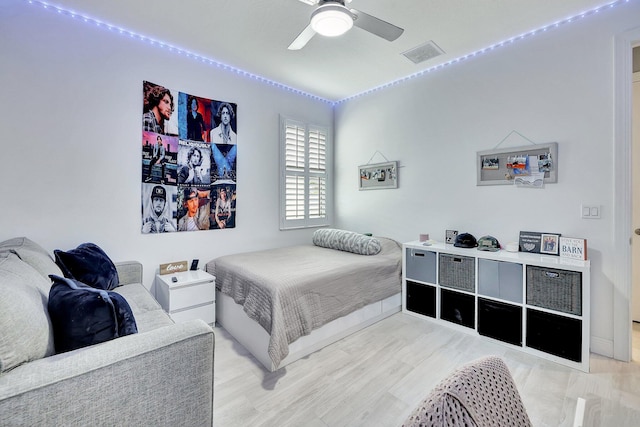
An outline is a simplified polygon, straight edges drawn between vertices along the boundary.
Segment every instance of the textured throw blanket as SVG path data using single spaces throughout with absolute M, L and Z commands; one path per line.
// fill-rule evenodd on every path
M 401 291 L 401 245 L 394 240 L 378 237 L 382 245 L 380 254 L 369 256 L 311 245 L 295 246 L 219 257 L 207 264 L 207 271 L 215 275 L 217 289 L 232 298 L 243 307 L 248 316 L 260 324 L 270 335 L 268 353 L 275 367 L 289 354 L 288 345 L 300 337 L 311 333 L 314 329 L 372 303 L 389 297 Z

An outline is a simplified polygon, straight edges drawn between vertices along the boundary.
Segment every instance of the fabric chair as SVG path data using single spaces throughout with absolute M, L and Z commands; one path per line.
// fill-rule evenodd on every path
M 532 426 L 515 384 L 506 365 L 502 359 L 494 356 L 490 356 L 468 363 L 460 368 L 434 388 L 406 420 L 403 426 L 408 427 L 434 427 L 473 426 L 477 427 L 492 426 Z

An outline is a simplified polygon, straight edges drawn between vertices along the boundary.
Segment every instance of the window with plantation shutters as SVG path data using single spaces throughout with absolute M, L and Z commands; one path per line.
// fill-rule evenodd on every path
M 311 227 L 315 227 L 330 224 L 329 193 L 329 145 L 327 128 L 281 117 L 281 175 L 280 188 L 281 200 L 280 229 Z

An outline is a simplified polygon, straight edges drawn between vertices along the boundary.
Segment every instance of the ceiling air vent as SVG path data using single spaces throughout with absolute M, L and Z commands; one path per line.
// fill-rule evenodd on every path
M 412 61 L 413 63 L 418 64 L 443 54 L 444 52 L 441 48 L 432 41 L 429 41 L 425 43 L 402 53 L 405 57 Z

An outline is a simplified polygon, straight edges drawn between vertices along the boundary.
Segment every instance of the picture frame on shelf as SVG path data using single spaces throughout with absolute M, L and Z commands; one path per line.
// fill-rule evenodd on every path
M 556 234 L 552 234 L 542 233 L 541 236 L 541 240 L 540 253 L 543 254 L 559 255 L 559 239 L 560 235 Z
M 398 187 L 397 161 L 392 161 L 383 163 L 360 165 L 358 169 L 359 190 L 394 189 Z
M 559 241 L 560 233 L 549 233 L 526 231 L 520 231 L 518 246 L 519 252 L 524 252 L 540 254 L 544 254 L 559 255 Z M 545 248 L 545 241 L 547 245 Z

